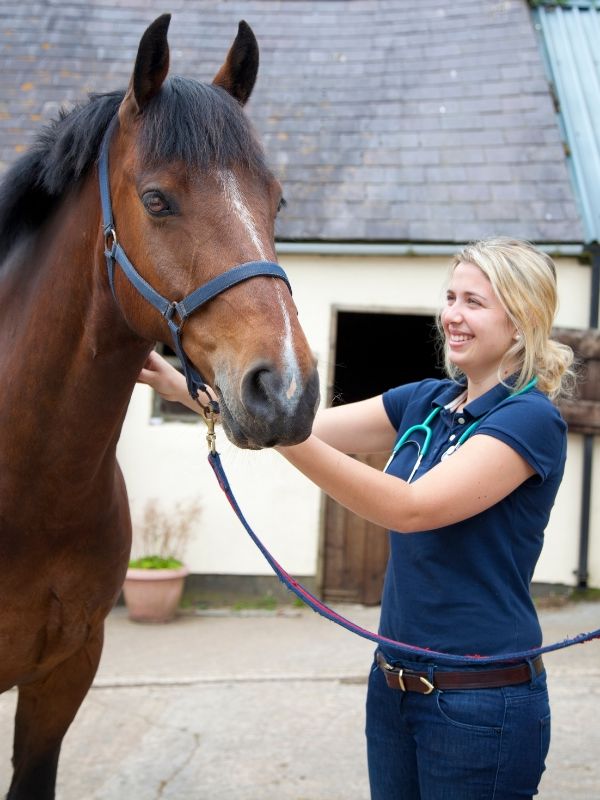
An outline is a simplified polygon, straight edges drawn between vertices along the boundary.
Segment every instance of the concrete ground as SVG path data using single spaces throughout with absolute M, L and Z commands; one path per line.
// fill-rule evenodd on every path
M 166 626 L 149 626 L 130 623 L 123 608 L 117 608 L 108 619 L 105 651 L 97 678 L 63 744 L 56 800 L 369 800 L 363 737 L 365 681 L 374 646 L 307 611 L 288 607 L 280 612 L 185 614 Z M 594 800 L 600 797 L 600 640 L 546 656 L 553 711 L 552 746 L 539 797 L 543 800 Z M 581 603 L 541 613 L 547 643 L 600 627 L 600 604 Z M 0 695 L 0 797 L 9 784 L 12 729 L 16 692 Z M 376 629 L 378 608 L 349 607 L 342 612 L 368 628 Z

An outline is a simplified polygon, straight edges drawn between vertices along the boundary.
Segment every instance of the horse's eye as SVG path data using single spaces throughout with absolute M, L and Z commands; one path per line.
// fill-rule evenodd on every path
M 170 212 L 169 204 L 162 194 L 156 191 L 147 191 L 142 197 L 142 201 L 146 209 L 151 215 L 162 216 Z
M 278 204 L 277 209 L 277 215 L 287 204 L 287 202 L 284 197 L 281 197 Z

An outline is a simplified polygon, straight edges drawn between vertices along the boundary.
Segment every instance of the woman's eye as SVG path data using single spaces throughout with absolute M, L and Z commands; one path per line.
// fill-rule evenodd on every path
M 165 198 L 157 191 L 150 191 L 143 194 L 142 201 L 144 206 L 148 212 L 154 215 L 163 215 L 170 212 L 170 208 Z

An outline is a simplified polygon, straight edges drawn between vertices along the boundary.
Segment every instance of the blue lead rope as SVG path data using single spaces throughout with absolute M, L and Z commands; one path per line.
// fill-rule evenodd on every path
M 291 576 L 275 559 L 250 526 L 238 505 L 224 471 L 219 453 L 214 450 L 209 455 L 208 459 L 220 485 L 235 513 L 252 540 L 283 584 L 301 600 L 319 614 L 349 631 L 374 642 L 382 647 L 386 653 L 393 652 L 405 655 L 421 655 L 441 661 L 455 663 L 484 665 L 502 662 L 525 661 L 540 655 L 592 640 L 600 638 L 600 629 L 587 633 L 582 633 L 574 637 L 545 646 L 518 652 L 489 656 L 449 654 L 393 640 L 363 628 L 357 624 L 339 614 L 316 598 L 313 594 Z

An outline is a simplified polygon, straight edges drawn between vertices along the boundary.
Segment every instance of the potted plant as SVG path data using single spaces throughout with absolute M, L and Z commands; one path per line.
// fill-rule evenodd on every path
M 200 510 L 199 505 L 196 501 L 189 502 L 179 501 L 170 512 L 160 507 L 154 498 L 146 503 L 141 523 L 134 528 L 134 548 L 123 588 L 124 597 L 130 619 L 137 622 L 167 622 L 174 618 L 183 592 L 185 578 L 189 572 L 182 560 L 191 531 Z

